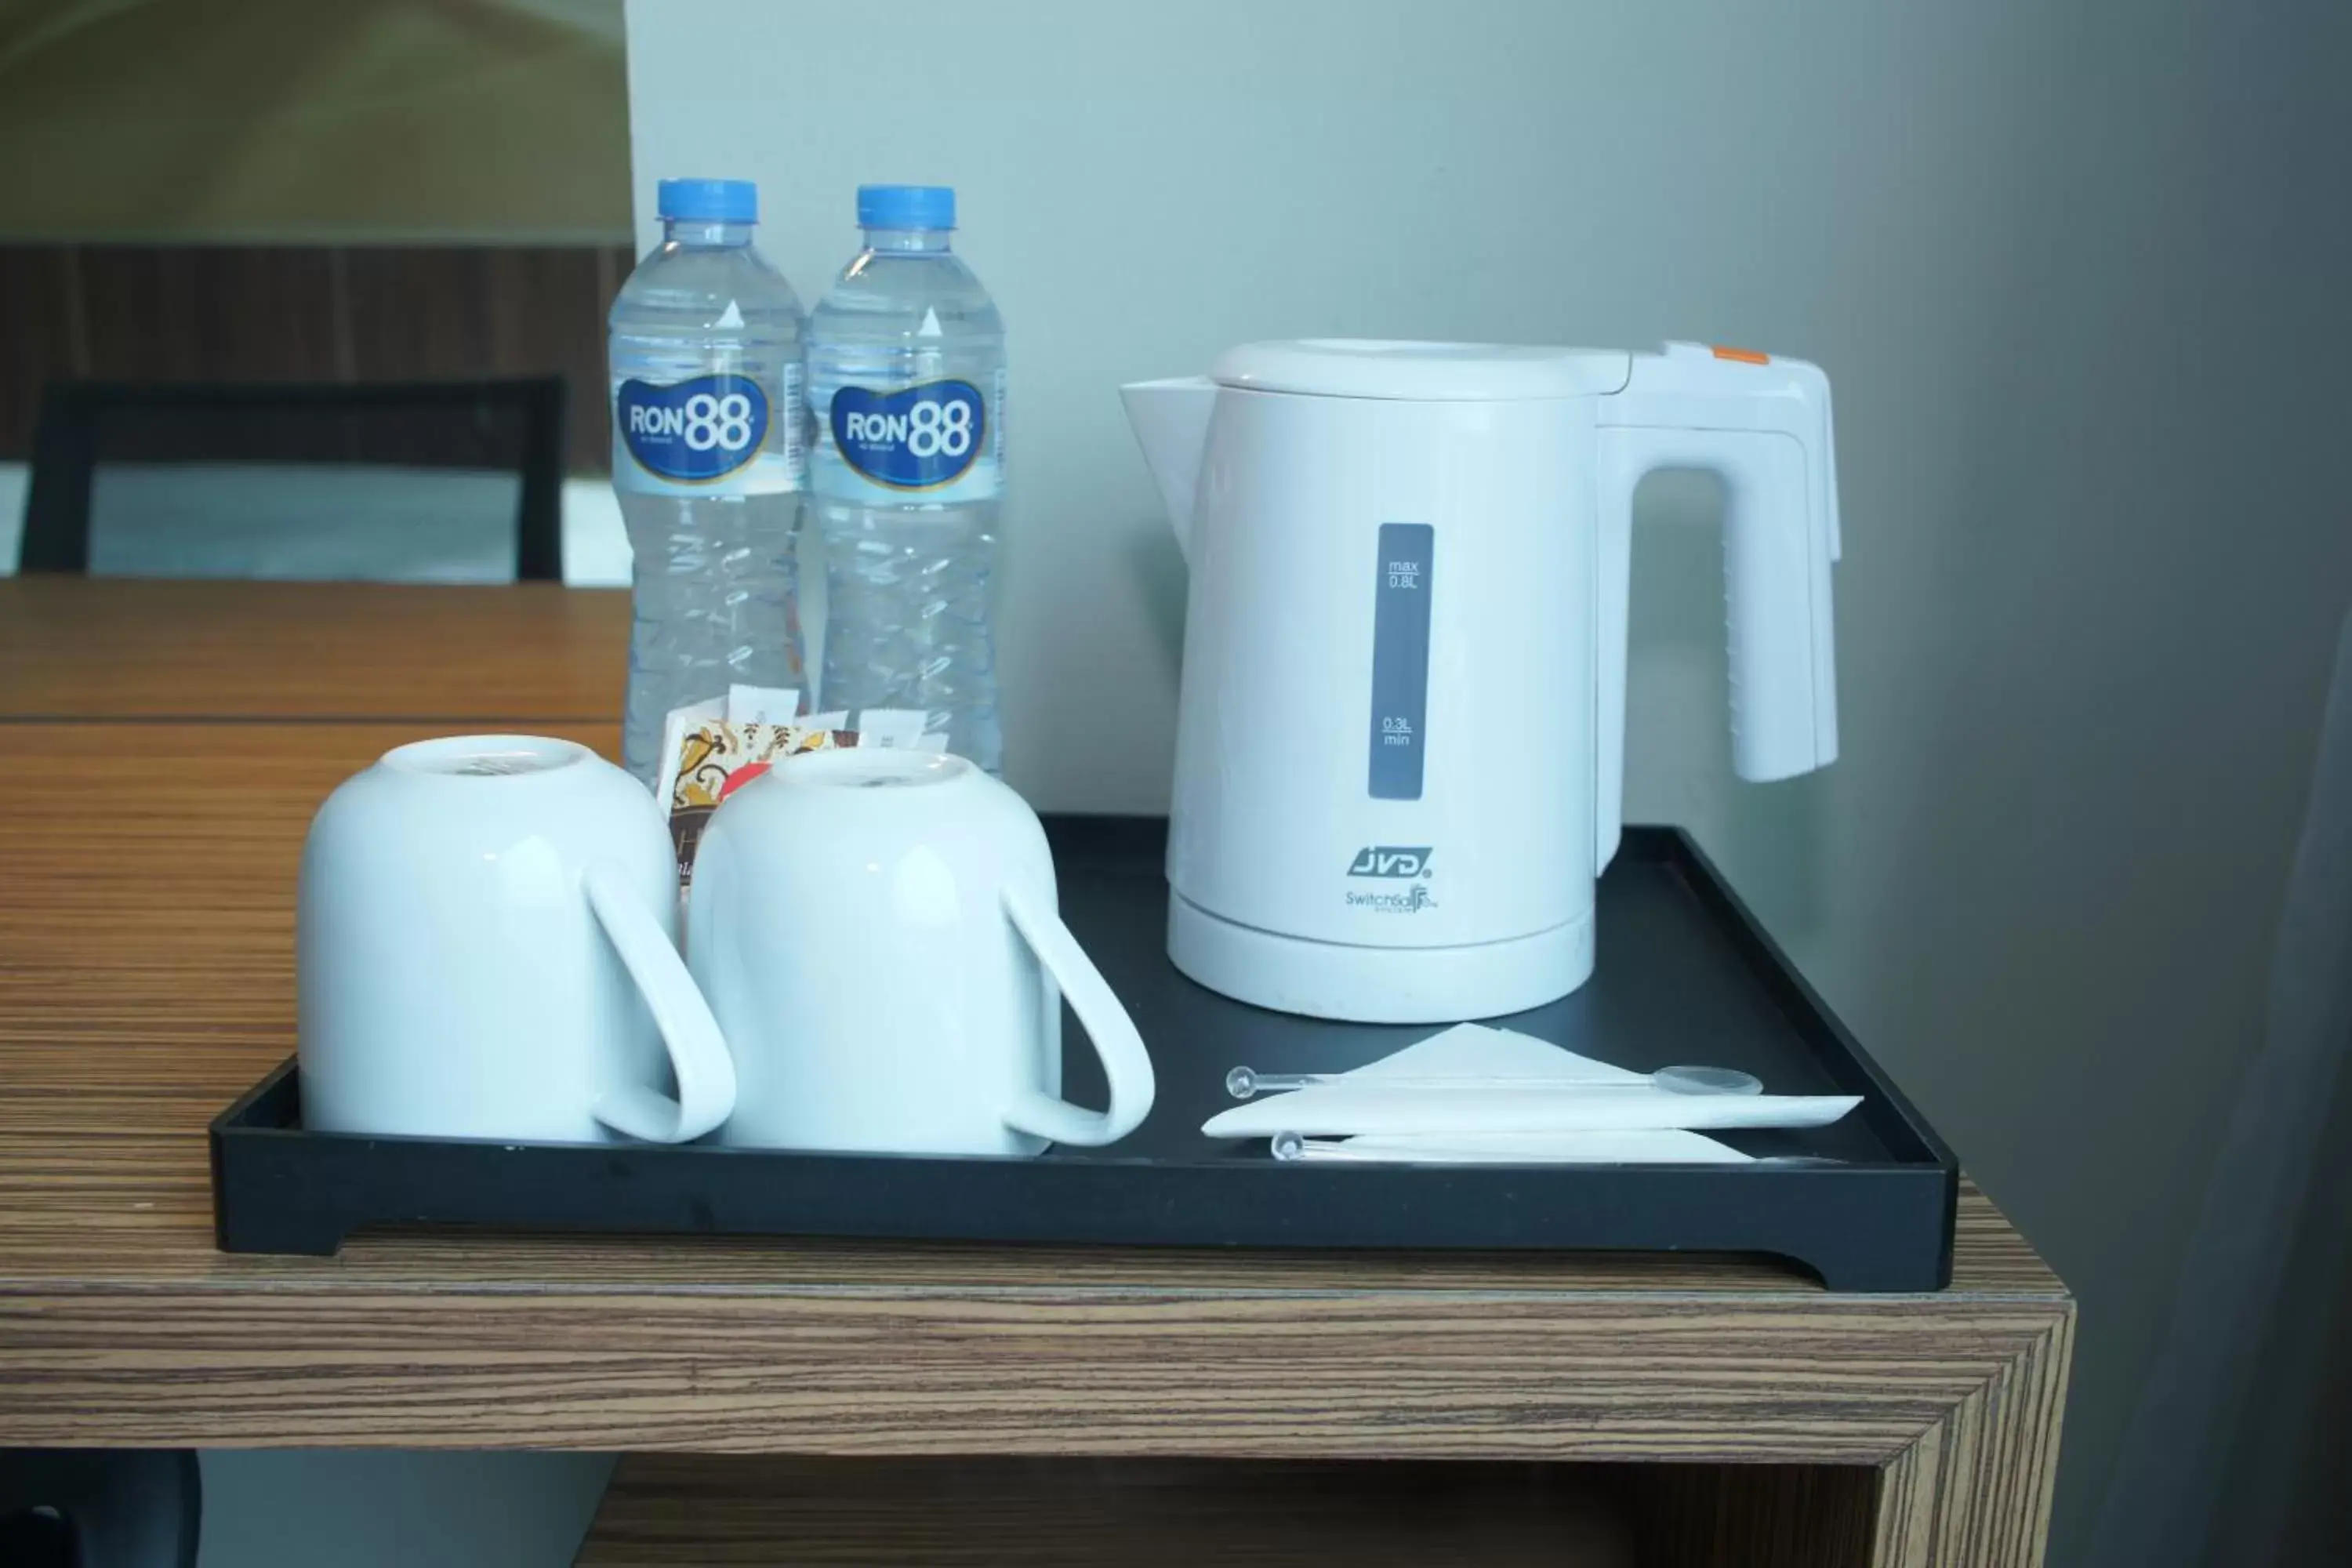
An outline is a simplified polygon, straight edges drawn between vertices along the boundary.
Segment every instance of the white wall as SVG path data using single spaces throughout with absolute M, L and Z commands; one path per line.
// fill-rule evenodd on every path
M 1181 571 L 1112 391 L 1123 380 L 1199 370 L 1225 344 L 1320 332 L 1640 345 L 1671 335 L 1748 343 L 1817 358 L 1836 382 L 1847 549 L 1838 582 L 1845 759 L 1824 777 L 1762 789 L 1728 783 L 1711 498 L 1700 485 L 1654 484 L 1638 552 L 1629 800 L 1633 815 L 1694 824 L 1814 977 L 2084 1299 L 2055 1562 L 2076 1563 L 2255 1024 L 2336 622 L 2352 598 L 2352 526 L 2336 471 L 2352 381 L 2352 224 L 2346 216 L 2352 9 L 2328 0 L 1974 0 L 1969 4 L 1322 0 L 892 5 L 638 0 L 629 10 L 632 119 L 640 237 L 659 174 L 748 174 L 761 182 L 768 249 L 811 300 L 854 247 L 851 187 L 877 178 L 954 183 L 968 226 L 958 241 L 1001 301 L 1012 332 L 1014 483 L 1000 612 L 1010 775 L 1044 806 L 1150 810 L 1164 804 L 1181 614 Z

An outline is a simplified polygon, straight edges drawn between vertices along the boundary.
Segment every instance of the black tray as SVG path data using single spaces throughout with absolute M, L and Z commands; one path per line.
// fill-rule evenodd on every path
M 1213 1247 L 1654 1249 L 1769 1253 L 1806 1265 L 1837 1290 L 1919 1292 L 1948 1284 L 1958 1182 L 1953 1158 L 1797 973 L 1685 834 L 1633 827 L 1599 889 L 1599 969 L 1576 994 L 1509 1019 L 1509 1026 L 1631 1068 L 1697 1061 L 1748 1069 L 1776 1092 L 1861 1094 L 1864 1103 L 1837 1125 L 1809 1131 L 1717 1134 L 1754 1154 L 1814 1156 L 1835 1163 L 1710 1166 L 1386 1166 L 1274 1163 L 1263 1143 L 1211 1141 L 1197 1129 L 1229 1100 L 1222 1079 L 1237 1063 L 1273 1072 L 1359 1067 L 1434 1028 L 1332 1024 L 1264 1011 L 1211 993 L 1182 977 L 1164 957 L 1163 822 L 1139 818 L 1049 818 L 1066 920 L 1133 1015 L 1157 1066 L 1159 1100 L 1142 1128 L 1112 1150 L 1054 1150 L 1036 1159 L 852 1156 L 633 1144 L 544 1145 L 318 1133 L 301 1129 L 295 1063 L 284 1063 L 211 1125 L 217 1245 L 226 1251 L 329 1255 L 356 1228 L 377 1224 L 476 1225 L 515 1230 L 782 1235 Z M 1074 1020 L 1066 1018 L 1066 1089 L 1077 1100 L 1101 1103 L 1101 1071 Z

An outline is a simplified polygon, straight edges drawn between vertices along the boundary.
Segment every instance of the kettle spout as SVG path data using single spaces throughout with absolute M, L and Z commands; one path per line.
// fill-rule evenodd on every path
M 1130 384 L 1120 390 L 1129 418 L 1160 491 L 1181 549 L 1187 553 L 1197 484 L 1218 389 L 1216 383 L 1202 376 Z

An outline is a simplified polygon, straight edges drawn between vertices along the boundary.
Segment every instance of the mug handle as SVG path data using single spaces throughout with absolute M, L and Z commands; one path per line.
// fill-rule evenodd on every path
M 1054 910 L 1009 887 L 1002 891 L 1002 902 L 1012 922 L 1069 1002 L 1102 1063 L 1110 1091 L 1108 1110 L 1094 1112 L 1034 1089 L 1024 1090 L 1003 1112 L 1003 1121 L 1014 1130 L 1071 1146 L 1101 1146 L 1131 1133 L 1150 1110 L 1156 1093 L 1156 1079 L 1150 1058 L 1128 1013 Z
M 677 949 L 625 877 L 610 862 L 593 862 L 583 870 L 583 882 L 589 905 L 646 1002 L 664 1042 L 679 1091 L 675 1100 L 646 1086 L 617 1086 L 600 1095 L 591 1112 L 599 1122 L 623 1134 L 653 1142 L 679 1143 L 712 1131 L 731 1114 L 737 1096 L 736 1073 L 719 1026 Z

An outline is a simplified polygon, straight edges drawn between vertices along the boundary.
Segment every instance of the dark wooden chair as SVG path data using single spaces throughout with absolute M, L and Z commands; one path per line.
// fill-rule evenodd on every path
M 20 571 L 140 576 L 275 577 L 299 580 L 444 581 L 561 580 L 565 386 L 560 377 L 429 384 L 57 384 L 47 389 L 37 430 L 19 560 Z

